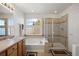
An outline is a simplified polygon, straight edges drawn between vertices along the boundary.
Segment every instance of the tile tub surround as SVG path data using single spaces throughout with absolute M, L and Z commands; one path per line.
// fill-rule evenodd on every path
M 15 37 L 11 39 L 7 39 L 0 41 L 0 52 L 4 51 L 5 50 L 16 43 L 26 38 L 24 37 Z
M 26 45 L 28 53 L 29 52 L 44 52 L 44 45 Z
M 45 43 L 47 42 L 44 37 L 40 36 L 30 36 L 32 37 L 27 37 L 25 40 L 25 44 L 27 47 L 27 51 L 36 52 L 43 52 L 44 50 Z
M 45 45 L 45 42 L 48 42 L 45 37 L 39 36 L 28 36 L 30 37 L 27 36 L 25 40 L 25 44 L 28 45 Z

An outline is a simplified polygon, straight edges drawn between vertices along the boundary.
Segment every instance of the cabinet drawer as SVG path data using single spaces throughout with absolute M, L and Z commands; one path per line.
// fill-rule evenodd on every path
M 14 51 L 14 52 L 9 55 L 10 56 L 17 56 L 17 50 Z
M 14 45 L 7 49 L 7 55 L 9 56 L 10 55 L 17 50 L 17 44 Z
M 0 56 L 6 56 L 6 51 L 4 51 L 0 53 Z

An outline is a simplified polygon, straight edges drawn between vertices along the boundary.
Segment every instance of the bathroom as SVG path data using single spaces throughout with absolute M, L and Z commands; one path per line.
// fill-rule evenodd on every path
M 40 52 L 41 54 L 40 55 L 43 56 L 42 54 L 44 53 L 44 56 L 50 56 L 62 55 L 66 56 L 64 55 L 70 56 L 75 55 L 79 55 L 77 52 L 78 52 L 77 46 L 78 48 L 79 44 L 78 46 L 79 42 L 79 27 L 78 29 L 79 19 L 78 21 L 79 17 L 79 4 L 76 4 L 72 3 L 74 4 L 69 3 L 65 4 L 66 3 L 44 3 L 46 4 L 42 3 L 38 3 L 34 4 L 30 3 L 19 3 L 21 4 L 17 3 L 11 4 L 5 3 L 1 3 L 0 6 L 0 36 L 1 34 L 0 41 L 0 52 L 1 50 L 0 54 L 2 54 L 3 50 L 2 52 L 3 49 L 6 56 L 7 53 L 6 53 L 8 46 L 12 48 L 14 42 L 15 46 L 18 47 L 17 45 L 19 45 L 19 42 L 22 43 L 23 46 L 25 46 L 25 49 L 20 45 L 20 48 L 24 49 L 26 52 L 25 51 L 25 55 L 28 55 L 29 57 L 28 53 L 33 52 L 38 54 L 39 57 L 39 53 Z M 5 37 L 7 36 L 11 36 L 10 40 L 11 38 L 15 38 L 11 40 L 13 41 L 9 40 L 4 40 L 9 38 Z M 9 5 L 17 6 L 15 7 L 11 7 L 14 9 L 12 9 L 13 11 L 12 12 L 10 11 L 11 6 Z M 17 40 L 21 39 L 20 38 L 22 39 L 21 42 Z M 14 55 L 14 52 L 10 54 L 10 55 Z M 9 43 L 12 44 L 12 45 L 9 46 L 8 42 Z M 10 10 L 8 10 L 4 7 L 6 7 Z M 16 51 L 15 54 L 16 55 L 18 55 Z M 21 8 L 25 7 L 24 8 L 24 9 Z M 17 49 L 16 49 L 16 50 L 20 51 Z M 54 8 L 56 7 L 57 9 Z M 44 10 L 41 9 L 43 8 Z M 7 41 L 6 43 L 4 42 Z M 6 44 L 1 44 L 4 43 Z M 3 31 L 1 31 L 2 29 Z M 1 33 L 3 32 L 3 34 Z M 17 44 L 15 43 L 17 42 Z M 36 9 L 33 9 L 34 8 Z M 5 10 L 7 11 L 4 11 Z M 22 56 L 22 53 L 21 54 Z M 55 54 L 56 53 L 58 54 Z M 46 54 L 48 55 L 45 55 Z

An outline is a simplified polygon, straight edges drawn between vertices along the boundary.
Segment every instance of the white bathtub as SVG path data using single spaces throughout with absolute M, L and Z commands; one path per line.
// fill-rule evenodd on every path
M 44 50 L 45 42 L 49 42 L 47 41 L 46 41 L 44 37 L 27 37 L 25 42 L 26 48 L 27 46 L 27 51 L 38 52 L 43 52 Z

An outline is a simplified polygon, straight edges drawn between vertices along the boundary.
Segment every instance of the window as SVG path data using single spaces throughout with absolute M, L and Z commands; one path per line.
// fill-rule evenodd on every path
M 4 26 L 5 24 L 4 20 L 1 20 L 0 18 L 0 26 Z
M 26 21 L 26 26 L 29 27 L 33 27 L 33 26 L 37 21 L 37 19 L 30 19 Z
M 0 35 L 5 35 L 5 28 L 0 28 Z
M 7 29 L 6 25 L 7 27 L 6 21 L 4 19 L 0 19 L 0 36 L 4 36 L 7 35 L 6 29 L 7 31 L 6 27 Z

